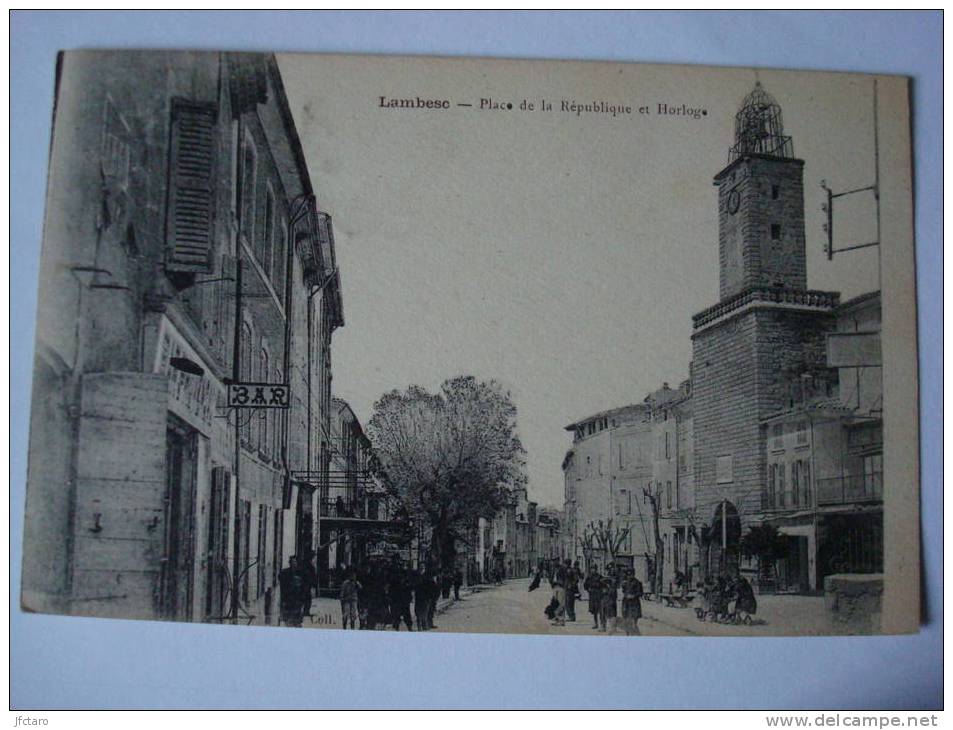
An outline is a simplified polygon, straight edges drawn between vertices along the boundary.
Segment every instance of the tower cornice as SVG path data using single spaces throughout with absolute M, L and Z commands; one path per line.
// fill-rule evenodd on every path
M 747 312 L 759 309 L 775 309 L 816 313 L 831 313 L 839 303 L 840 294 L 836 292 L 790 289 L 775 287 L 751 287 L 698 313 L 693 316 L 693 337 L 701 332 Z
M 714 176 L 713 183 L 716 185 L 734 169 L 742 163 L 752 159 L 758 159 L 772 162 L 791 163 L 795 163 L 801 166 L 805 165 L 804 160 L 798 158 L 780 157 L 773 155 L 757 153 L 749 153 L 732 161 Z

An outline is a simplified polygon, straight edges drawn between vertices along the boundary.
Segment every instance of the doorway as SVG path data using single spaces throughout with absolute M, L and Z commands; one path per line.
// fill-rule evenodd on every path
M 168 419 L 166 437 L 166 486 L 164 511 L 165 523 L 164 548 L 160 595 L 160 615 L 167 620 L 192 621 L 192 609 L 194 566 L 194 516 L 197 446 L 196 432 L 170 413 Z

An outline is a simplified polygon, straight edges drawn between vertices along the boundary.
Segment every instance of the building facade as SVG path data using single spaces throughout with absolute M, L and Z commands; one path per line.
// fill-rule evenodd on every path
M 537 513 L 536 536 L 536 557 L 538 562 L 550 563 L 559 560 L 564 560 L 566 556 L 563 546 L 561 531 L 563 520 L 563 511 L 546 508 L 540 508 Z
M 274 57 L 254 54 L 156 52 L 123 57 L 121 68 L 98 52 L 72 54 L 61 61 L 56 115 L 67 118 L 52 143 L 49 190 L 70 191 L 49 201 L 41 268 L 41 290 L 50 296 L 39 309 L 27 505 L 22 603 L 37 610 L 130 618 L 220 621 L 239 613 L 264 620 L 276 612 L 277 574 L 292 553 L 308 556 L 313 550 L 313 491 L 299 489 L 295 474 L 307 470 L 329 412 L 321 390 L 330 380 L 330 335 L 344 323 L 329 218 L 319 210 Z M 229 408 L 226 393 L 229 382 L 277 385 L 263 408 Z M 311 357 L 312 343 L 319 343 L 321 357 Z
M 794 157 L 792 139 L 784 134 L 780 106 L 757 84 L 738 112 L 728 165 L 715 176 L 719 213 L 719 302 L 693 317 L 691 377 L 674 390 L 664 384 L 638 404 L 603 412 L 566 426 L 573 434 L 573 446 L 564 459 L 566 547 L 575 558 L 583 558 L 586 531 L 601 520 L 629 526 L 634 546 L 625 545 L 614 558 L 648 580 L 662 570 L 656 585 L 668 592 L 684 581 L 693 586 L 709 575 L 746 571 L 761 590 L 804 592 L 821 590 L 825 576 L 841 573 L 879 573 L 883 568 L 882 463 L 882 373 L 880 355 L 880 295 L 875 291 L 840 305 L 840 294 L 807 289 L 802 162 Z M 763 562 L 742 547 L 749 530 L 767 524 L 776 527 L 783 545 L 779 555 Z
M 394 501 L 372 468 L 373 450 L 360 422 L 350 405 L 340 398 L 331 397 L 330 461 L 327 473 L 322 475 L 318 488 L 317 523 L 319 530 L 317 576 L 321 593 L 337 595 L 337 590 L 347 570 L 364 567 L 368 561 L 390 559 L 395 555 L 410 563 L 410 545 L 406 530 L 397 524 Z
M 633 568 L 641 579 L 647 580 L 654 547 L 653 516 L 646 490 L 654 489 L 656 435 L 653 429 L 651 405 L 641 403 L 599 413 L 568 425 L 565 429 L 573 434 L 573 447 L 564 460 L 563 466 L 565 486 L 565 543 L 568 556 L 586 569 L 591 563 L 604 570 L 609 562 Z M 599 522 L 621 538 L 614 556 L 600 546 L 593 536 L 600 527 Z

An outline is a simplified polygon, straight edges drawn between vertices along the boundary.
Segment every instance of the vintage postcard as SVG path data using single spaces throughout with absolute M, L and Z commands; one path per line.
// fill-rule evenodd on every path
M 300 628 L 634 636 L 806 635 L 917 632 L 919 622 L 918 396 L 908 79 L 854 74 L 609 63 L 197 52 L 76 51 L 59 56 L 39 290 L 21 604 L 27 612 Z

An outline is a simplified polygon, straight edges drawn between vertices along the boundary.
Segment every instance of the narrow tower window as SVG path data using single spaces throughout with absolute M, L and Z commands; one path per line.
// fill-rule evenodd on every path
M 771 224 L 771 240 L 781 240 L 781 228 L 780 224 Z

